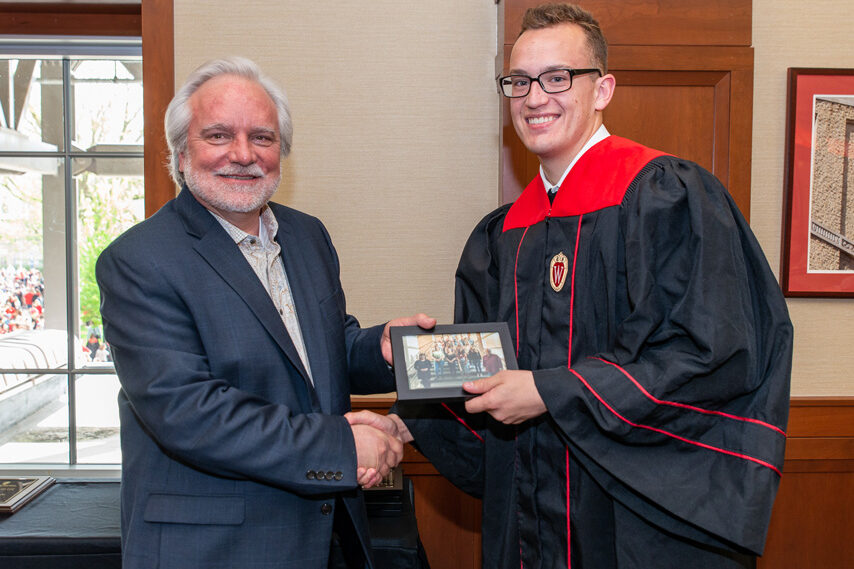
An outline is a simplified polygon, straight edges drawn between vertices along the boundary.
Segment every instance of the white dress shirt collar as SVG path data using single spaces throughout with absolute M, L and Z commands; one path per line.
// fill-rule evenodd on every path
M 547 192 L 554 193 L 559 189 L 569 172 L 581 156 L 594 145 L 608 137 L 609 133 L 603 124 L 597 130 L 588 140 L 579 152 L 573 159 L 561 176 L 557 183 L 553 184 L 548 180 L 541 165 L 540 166 L 539 172 Z

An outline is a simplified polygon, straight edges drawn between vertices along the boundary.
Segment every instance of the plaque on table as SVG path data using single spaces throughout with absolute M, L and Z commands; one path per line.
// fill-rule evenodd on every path
M 54 483 L 55 479 L 50 476 L 19 476 L 17 477 L 0 477 L 0 514 L 11 514 L 15 512 L 40 494 Z
M 394 516 L 402 514 L 403 500 L 403 473 L 401 469 L 396 467 L 391 469 L 388 475 L 377 485 L 364 490 L 364 494 L 367 511 L 370 516 Z

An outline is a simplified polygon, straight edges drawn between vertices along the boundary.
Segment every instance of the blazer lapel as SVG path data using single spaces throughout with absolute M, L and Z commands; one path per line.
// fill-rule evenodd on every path
M 321 411 L 331 413 L 332 401 L 332 387 L 329 383 L 330 379 L 329 362 L 326 356 L 329 352 L 325 336 L 322 332 L 329 324 L 322 321 L 316 289 L 311 280 L 312 260 L 306 259 L 299 245 L 299 237 L 292 232 L 292 225 L 285 219 L 277 215 L 278 225 L 277 241 L 282 249 L 282 257 L 311 368 L 315 391 L 320 402 Z
M 312 394 L 313 388 L 297 351 L 269 295 L 232 239 L 213 217 L 192 195 L 185 186 L 176 200 L 177 211 L 185 218 L 187 231 L 199 238 L 194 248 L 220 276 L 244 301 L 266 330 L 274 339 L 303 378 L 309 393 Z

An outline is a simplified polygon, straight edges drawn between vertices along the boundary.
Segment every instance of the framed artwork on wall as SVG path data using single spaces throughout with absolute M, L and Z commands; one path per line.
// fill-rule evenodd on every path
M 786 145 L 784 223 L 782 250 L 781 284 L 786 297 L 854 297 L 854 69 L 788 68 L 787 140 Z

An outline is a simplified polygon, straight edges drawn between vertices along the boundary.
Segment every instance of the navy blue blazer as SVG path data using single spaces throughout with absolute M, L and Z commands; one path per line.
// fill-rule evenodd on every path
M 300 322 L 314 381 L 312 385 L 273 302 L 238 248 L 217 221 L 186 189 L 150 218 L 127 231 L 105 250 L 96 264 L 105 337 L 110 346 L 122 388 L 119 395 L 122 454 L 122 543 L 124 568 L 326 568 L 336 501 L 346 507 L 366 555 L 370 557 L 366 515 L 355 475 L 357 463 L 353 435 L 343 414 L 350 409 L 350 394 L 393 391 L 393 378 L 379 350 L 382 326 L 362 330 L 355 318 L 346 313 L 336 252 L 323 225 L 316 218 L 270 202 L 280 227 L 277 235 Z

